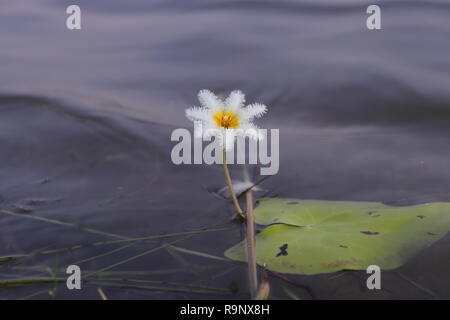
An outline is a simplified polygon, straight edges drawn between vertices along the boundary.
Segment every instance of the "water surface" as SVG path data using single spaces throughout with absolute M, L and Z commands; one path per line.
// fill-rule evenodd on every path
M 0 15 L 0 209 L 17 215 L 0 213 L 0 255 L 39 253 L 31 257 L 1 264 L 2 278 L 46 275 L 76 261 L 85 273 L 102 270 L 102 283 L 87 285 L 80 291 L 69 291 L 62 285 L 56 291 L 55 298 L 99 299 L 98 286 L 112 299 L 190 299 L 247 298 L 246 265 L 190 255 L 168 248 L 172 245 L 221 257 L 224 250 L 242 239 L 242 227 L 230 221 L 232 207 L 209 191 L 224 184 L 220 166 L 174 166 L 170 160 L 170 133 L 178 127 L 192 128 L 183 113 L 186 108 L 197 104 L 196 93 L 205 87 L 224 95 L 237 87 L 246 93 L 248 102 L 258 101 L 269 105 L 269 113 L 258 123 L 265 128 L 280 128 L 280 173 L 264 182 L 262 187 L 272 196 L 333 200 L 378 201 L 399 205 L 450 200 L 449 140 L 450 100 L 450 3 L 446 1 L 382 1 L 382 31 L 370 31 L 365 28 L 367 1 L 151 1 L 77 1 L 82 10 L 82 31 L 70 31 L 65 28 L 65 8 L 73 2 L 50 0 L 2 0 Z M 365 272 L 310 276 L 289 276 L 308 290 L 273 278 L 273 299 L 288 299 L 284 286 L 304 299 L 450 298 L 449 256 L 450 240 L 447 236 L 399 269 L 383 273 L 383 290 L 375 292 L 365 289 Z M 52 284 L 0 289 L 0 298 L 51 298 L 47 291 Z M 161 238 L 124 247 L 129 242 L 91 246 L 94 242 L 194 231 L 207 232 Z M 79 244 L 85 247 L 56 253 L 39 254 L 46 250 L 70 247 Z M 42 217 L 68 223 L 38 221 L 31 217 Z M 162 286 L 162 290 L 143 288 L 138 286 Z M 234 167 L 233 176 L 240 177 L 241 171 Z M 154 249 L 125 263 L 120 262 Z M 111 285 L 120 281 L 122 288 Z

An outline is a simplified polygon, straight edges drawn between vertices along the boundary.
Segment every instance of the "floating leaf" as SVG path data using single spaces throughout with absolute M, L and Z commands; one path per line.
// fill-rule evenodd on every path
M 261 199 L 254 213 L 256 224 L 270 225 L 256 235 L 257 263 L 277 272 L 301 274 L 314 274 L 335 272 L 343 269 L 358 270 L 366 269 L 370 265 L 377 265 L 382 269 L 393 269 L 399 267 L 420 251 L 443 237 L 450 229 L 450 203 L 435 203 L 398 207 L 394 207 L 375 202 L 355 202 L 285 199 Z M 246 261 L 246 244 L 244 240 L 224 253 L 228 258 L 239 261 Z

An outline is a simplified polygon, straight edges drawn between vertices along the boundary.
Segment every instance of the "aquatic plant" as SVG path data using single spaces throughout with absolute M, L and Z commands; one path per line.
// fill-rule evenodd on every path
M 198 95 L 201 107 L 194 107 L 186 110 L 186 115 L 188 119 L 194 122 L 194 126 L 202 128 L 199 130 L 194 130 L 197 134 L 197 138 L 209 138 L 213 136 L 219 141 L 222 151 L 222 164 L 226 181 L 232 202 L 238 214 L 246 221 L 247 231 L 246 241 L 247 245 L 247 258 L 249 269 L 249 274 L 250 290 L 252 297 L 256 296 L 258 287 L 256 257 L 254 224 L 253 211 L 253 197 L 252 186 L 245 192 L 246 202 L 246 214 L 242 209 L 237 198 L 227 163 L 227 152 L 234 148 L 235 138 L 240 135 L 256 140 L 262 140 L 263 138 L 253 120 L 262 116 L 266 113 L 267 109 L 265 105 L 257 103 L 244 107 L 245 103 L 245 95 L 239 90 L 232 91 L 224 102 L 209 90 L 201 90 Z
M 335 272 L 341 270 L 364 270 L 371 265 L 376 265 L 384 270 L 394 269 L 401 266 L 418 253 L 443 237 L 450 229 L 450 203 L 440 202 L 408 206 L 391 206 L 376 202 L 335 201 L 263 198 L 259 200 L 259 205 L 255 211 L 256 223 L 267 226 L 257 236 L 257 255 L 258 263 L 275 272 L 310 275 Z M 233 260 L 245 261 L 245 240 L 225 252 L 225 256 Z
M 215 95 L 215 94 L 208 90 L 201 90 L 197 95 L 202 107 L 193 107 L 186 110 L 186 115 L 189 120 L 193 121 L 195 126 L 202 126 L 202 130 L 193 131 L 204 138 L 209 138 L 214 135 L 219 141 L 224 151 L 230 151 L 234 146 L 235 138 L 240 135 L 244 135 L 256 140 L 262 140 L 263 137 L 257 127 L 253 122 L 254 118 L 258 118 L 262 116 L 266 113 L 267 109 L 265 105 L 257 103 L 251 104 L 245 107 L 245 95 L 239 90 L 232 91 L 224 102 Z

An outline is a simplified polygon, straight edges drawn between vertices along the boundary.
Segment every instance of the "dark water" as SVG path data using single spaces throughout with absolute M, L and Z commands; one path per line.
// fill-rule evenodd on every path
M 280 172 L 262 185 L 272 196 L 322 199 L 382 201 L 398 205 L 434 201 L 450 201 L 450 58 L 450 1 L 377 1 L 382 8 L 382 31 L 370 31 L 365 28 L 366 7 L 373 2 L 359 1 L 118 1 L 76 1 L 82 10 L 82 31 L 67 31 L 65 8 L 74 1 L 37 1 L 3 0 L 0 6 L 0 210 L 0 255 L 39 253 L 28 258 L 0 264 L 1 279 L 48 276 L 56 269 L 62 277 L 67 264 L 78 263 L 85 274 L 100 269 L 101 282 L 86 284 L 81 291 L 68 291 L 63 283 L 56 291 L 56 298 L 99 298 L 98 286 L 112 299 L 176 299 L 247 298 L 246 265 L 200 257 L 168 249 L 167 244 L 218 256 L 242 238 L 241 226 L 229 221 L 233 211 L 227 202 L 206 191 L 224 183 L 220 166 L 174 166 L 170 160 L 170 134 L 175 127 L 192 128 L 184 116 L 184 109 L 197 103 L 196 92 L 205 87 L 224 94 L 238 87 L 247 94 L 248 101 L 259 101 L 269 105 L 269 113 L 258 123 L 265 128 L 280 128 Z M 399 269 L 383 273 L 383 290 L 375 292 L 365 289 L 365 272 L 312 276 L 289 276 L 293 280 L 311 290 L 300 289 L 276 278 L 272 279 L 272 299 L 288 299 L 285 287 L 303 299 L 450 298 L 450 240 L 447 236 Z M 38 285 L 0 289 L 0 298 L 51 298 L 47 291 L 54 285 Z M 155 239 L 123 248 L 128 242 L 92 246 L 94 242 L 192 231 L 204 229 L 208 232 Z M 79 244 L 85 247 L 42 255 L 42 251 L 73 246 Z M 31 218 L 43 217 L 69 223 L 65 225 Z M 161 286 L 160 291 L 141 286 Z M 235 168 L 233 175 L 237 177 L 242 173 Z M 91 229 L 109 233 L 100 235 Z

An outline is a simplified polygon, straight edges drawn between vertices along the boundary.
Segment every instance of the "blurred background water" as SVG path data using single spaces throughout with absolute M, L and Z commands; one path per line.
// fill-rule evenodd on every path
M 38 252 L 84 244 L 83 248 L 33 256 L 0 264 L 1 278 L 47 276 L 77 261 L 85 274 L 97 270 L 98 283 L 87 284 L 81 291 L 68 291 L 63 283 L 52 295 L 64 299 L 99 299 L 97 288 L 101 286 L 109 299 L 176 299 L 247 298 L 246 265 L 199 257 L 174 250 L 168 244 L 221 257 L 224 250 L 242 239 L 242 228 L 229 220 L 233 212 L 229 204 L 207 191 L 224 182 L 220 166 L 174 166 L 170 159 L 172 129 L 191 126 L 183 114 L 186 108 L 197 104 L 196 93 L 205 87 L 223 95 L 236 88 L 245 91 L 249 102 L 257 101 L 269 105 L 269 113 L 258 123 L 263 127 L 280 129 L 280 172 L 263 183 L 269 195 L 330 200 L 380 201 L 398 205 L 435 201 L 450 201 L 450 125 L 450 1 L 363 1 L 359 0 L 281 1 L 157 1 L 134 0 L 124 1 L 1 0 L 0 9 L 0 195 L 0 256 Z M 272 299 L 286 299 L 291 291 L 303 299 L 450 298 L 450 237 L 446 237 L 397 270 L 383 273 L 383 290 L 370 291 L 365 288 L 366 272 L 346 272 L 332 275 L 290 276 L 300 288 L 273 277 Z M 0 290 L 0 299 L 53 298 L 48 292 L 54 285 L 43 284 Z M 88 246 L 94 242 L 202 230 L 221 227 L 225 230 L 153 239 L 123 248 L 128 243 Z M 366 6 L 377 3 L 382 8 L 382 30 L 372 31 L 366 29 Z M 82 11 L 82 31 L 66 30 L 67 5 L 78 4 Z M 40 217 L 70 223 L 65 225 L 31 218 Z M 93 233 L 85 228 L 100 230 L 110 234 Z M 233 173 L 238 178 L 241 172 L 234 168 Z

